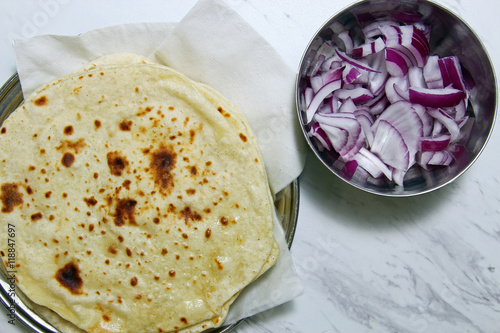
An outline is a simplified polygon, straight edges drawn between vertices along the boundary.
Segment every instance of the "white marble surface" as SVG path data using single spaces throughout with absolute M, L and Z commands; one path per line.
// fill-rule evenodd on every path
M 313 156 L 309 154 L 304 173 L 300 176 L 301 196 L 298 226 L 291 252 L 304 287 L 304 294 L 295 300 L 244 321 L 237 329 L 238 333 L 275 333 L 399 332 L 473 332 L 500 333 L 500 148 L 500 129 L 496 128 L 485 151 L 469 171 L 452 184 L 442 189 L 420 197 L 401 199 L 381 198 L 352 189 L 331 175 Z M 0 5 L 0 83 L 5 81 L 16 71 L 9 41 L 14 37 L 27 37 L 39 34 L 77 34 L 95 28 L 121 23 L 151 21 L 177 22 L 194 5 L 195 0 L 104 1 L 98 0 L 1 0 Z M 352 2 L 347 0 L 305 0 L 301 1 L 227 0 L 228 4 L 238 12 L 273 45 L 292 69 L 297 69 L 303 51 L 311 37 L 324 21 Z M 498 26 L 499 0 L 441 0 L 440 3 L 461 16 L 478 34 L 487 48 L 498 75 L 500 70 L 500 40 Z M 27 333 L 21 325 L 10 326 L 2 308 L 0 333 Z

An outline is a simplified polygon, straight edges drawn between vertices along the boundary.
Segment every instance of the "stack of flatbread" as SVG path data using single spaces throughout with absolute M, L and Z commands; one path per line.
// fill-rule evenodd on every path
M 242 114 L 235 105 L 209 87 L 193 81 L 169 68 L 140 57 L 124 54 L 107 56 L 72 74 L 42 87 L 30 97 L 0 125 L 0 223 L 5 230 L 8 223 L 16 225 L 16 257 L 18 286 L 51 322 L 65 332 L 198 332 L 221 325 L 231 304 L 242 290 L 276 263 L 279 251 L 273 232 L 273 205 L 262 157 L 256 141 Z M 7 234 L 0 232 L 1 258 L 7 263 Z

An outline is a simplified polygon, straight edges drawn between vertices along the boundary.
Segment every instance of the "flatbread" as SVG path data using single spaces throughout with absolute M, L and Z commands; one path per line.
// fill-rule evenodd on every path
M 279 249 L 273 234 L 273 204 L 260 150 L 246 121 L 236 106 L 211 88 L 190 80 L 174 70 L 131 56 L 132 61 L 97 61 L 78 72 L 46 85 L 34 94 L 4 122 L 0 130 L 0 174 L 1 224 L 16 224 L 18 287 L 34 302 L 55 312 L 59 317 L 88 332 L 196 332 L 221 325 L 231 304 L 242 289 L 271 267 L 277 260 Z M 6 235 L 0 234 L 1 255 L 8 253 Z

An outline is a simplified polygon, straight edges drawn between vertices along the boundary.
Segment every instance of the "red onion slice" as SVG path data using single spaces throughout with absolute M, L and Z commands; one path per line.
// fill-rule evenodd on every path
M 374 134 L 373 133 L 372 126 L 374 122 L 374 118 L 372 114 L 365 108 L 360 108 L 356 110 L 353 113 L 361 126 L 363 132 L 366 138 L 366 142 L 368 146 L 372 146 Z
M 380 37 L 370 42 L 359 46 L 354 48 L 353 48 L 351 53 L 353 58 L 357 59 L 366 57 L 366 56 L 377 53 L 381 51 L 385 48 L 385 43 L 381 37 Z
M 344 100 L 338 110 L 341 113 L 352 113 L 357 110 L 357 106 L 356 105 L 350 97 L 348 97 L 348 98 Z
M 337 80 L 329 83 L 323 86 L 313 97 L 306 111 L 306 124 L 310 123 L 319 106 L 328 95 L 340 88 L 342 84 L 342 80 Z
M 420 138 L 419 143 L 419 151 L 425 152 L 430 151 L 432 152 L 444 150 L 448 147 L 450 143 L 451 135 L 447 134 L 442 134 L 437 136 L 431 137 L 424 137 Z
M 394 48 L 387 47 L 385 50 L 386 56 L 386 64 L 387 72 L 392 76 L 401 76 L 405 75 L 408 71 L 410 61 L 405 54 Z
M 350 84 L 358 82 L 357 80 L 362 76 L 362 75 L 361 71 L 357 68 L 353 66 L 348 66 L 343 72 L 343 80 L 346 84 Z
M 343 67 L 338 67 L 340 68 L 330 69 L 325 71 L 319 75 L 322 79 L 324 83 L 325 84 L 329 83 L 333 81 L 341 80 L 343 76 Z
M 367 71 L 376 72 L 380 72 L 376 70 L 371 68 L 368 66 L 360 62 L 355 60 L 347 55 L 341 51 L 337 49 L 336 52 L 339 57 L 344 61 L 354 66 Z
M 444 88 L 444 85 L 439 64 L 439 56 L 435 55 L 429 57 L 426 64 L 423 68 L 423 73 L 424 79 L 428 88 L 436 89 L 437 88 Z
M 466 90 L 462 72 L 458 58 L 455 56 L 448 56 L 439 60 L 444 64 L 448 76 L 448 80 L 451 84 L 453 88 L 460 90 L 465 92 Z
M 427 87 L 423 74 L 423 69 L 419 67 L 413 67 L 409 69 L 408 74 L 408 78 L 410 87 L 427 88 Z
M 458 138 L 460 133 L 460 129 L 458 125 L 454 119 L 444 111 L 442 109 L 438 108 L 432 108 L 434 109 L 429 109 L 427 112 L 433 117 L 437 120 L 444 125 L 449 132 L 451 136 L 450 139 L 451 142 L 455 142 Z
M 320 126 L 319 123 L 314 123 L 311 127 L 309 133 L 308 131 L 308 136 L 313 137 L 314 137 L 318 140 L 322 147 L 326 148 L 327 150 L 331 150 L 332 146 L 329 140 L 327 135 L 324 131 Z
M 415 113 L 419 116 L 422 124 L 422 136 L 430 136 L 432 132 L 434 124 L 434 119 L 427 113 L 427 109 L 421 105 L 417 104 L 412 104 L 412 108 Z
M 321 128 L 327 136 L 330 143 L 334 149 L 334 150 L 338 152 L 341 148 L 347 144 L 348 136 L 348 131 L 344 129 L 326 124 L 323 124 L 319 123 Z
M 337 35 L 340 40 L 344 43 L 344 49 L 347 54 L 351 54 L 354 46 L 354 41 L 351 35 L 350 34 L 349 30 L 346 30 L 341 32 Z
M 385 86 L 385 93 L 390 103 L 394 104 L 399 101 L 410 99 L 406 98 L 406 94 L 409 88 L 409 81 L 407 76 L 393 76 L 388 79 Z
M 393 87 L 397 93 L 402 97 L 408 101 L 428 107 L 434 108 L 438 108 L 451 107 L 458 105 L 463 98 L 465 94 L 461 91 L 453 88 L 447 88 L 433 89 L 417 87 L 410 87 L 407 91 L 398 86 Z
M 369 38 L 367 39 L 373 38 L 382 34 L 380 28 L 384 26 L 395 25 L 397 25 L 397 22 L 390 20 L 385 20 L 383 21 L 375 21 L 369 24 L 362 28 L 362 32 L 364 33 L 365 38 Z
M 378 123 L 374 135 L 373 144 L 370 150 L 379 157 L 383 162 L 389 166 L 406 171 L 409 167 L 409 163 L 410 161 L 408 148 L 402 136 L 389 122 L 383 120 Z
M 378 118 L 373 126 L 375 132 L 379 122 L 385 121 L 392 125 L 400 134 L 404 141 L 407 147 L 409 155 L 409 167 L 413 165 L 418 148 L 418 140 L 423 134 L 423 125 L 422 121 L 411 104 L 405 101 L 399 101 L 389 106 Z
M 381 176 L 382 174 L 386 176 L 389 180 L 392 180 L 392 172 L 389 168 L 381 159 L 366 148 L 362 147 L 356 155 L 352 159 L 357 161 L 359 166 L 361 167 L 372 175 L 372 177 L 377 178 Z
M 372 93 L 367 89 L 362 87 L 355 87 L 357 88 L 349 89 L 338 89 L 334 92 L 334 96 L 335 96 L 342 100 L 347 100 L 345 99 L 351 98 L 352 100 L 356 105 L 368 102 L 370 100 L 374 97 Z
M 315 119 L 329 136 L 329 134 L 335 135 L 334 142 L 331 142 L 333 147 L 340 155 L 345 162 L 357 153 L 364 143 L 366 138 L 363 132 L 360 124 L 353 113 L 349 113 L 337 112 L 339 113 L 327 114 L 316 114 Z M 341 129 L 343 131 L 334 130 L 333 128 Z M 340 138 L 342 140 L 336 140 Z
M 370 66 L 379 72 L 368 72 L 368 79 L 366 85 L 367 87 L 374 96 L 381 94 L 384 90 L 385 84 L 389 76 L 387 69 L 385 56 L 385 52 L 380 52 L 369 56 L 369 62 Z

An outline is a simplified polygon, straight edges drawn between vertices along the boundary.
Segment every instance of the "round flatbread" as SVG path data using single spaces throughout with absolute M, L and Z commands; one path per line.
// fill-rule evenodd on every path
M 16 258 L 18 287 L 35 303 L 51 310 L 80 329 L 90 332 L 197 332 L 221 325 L 237 294 L 276 262 L 279 250 L 273 234 L 273 204 L 260 150 L 248 125 L 237 107 L 211 88 L 198 83 L 167 67 L 144 61 L 115 64 L 97 61 L 94 65 L 45 86 L 29 98 L 0 126 L 0 217 L 2 225 L 13 224 L 16 229 Z M 0 253 L 7 265 L 7 240 L 1 232 Z

